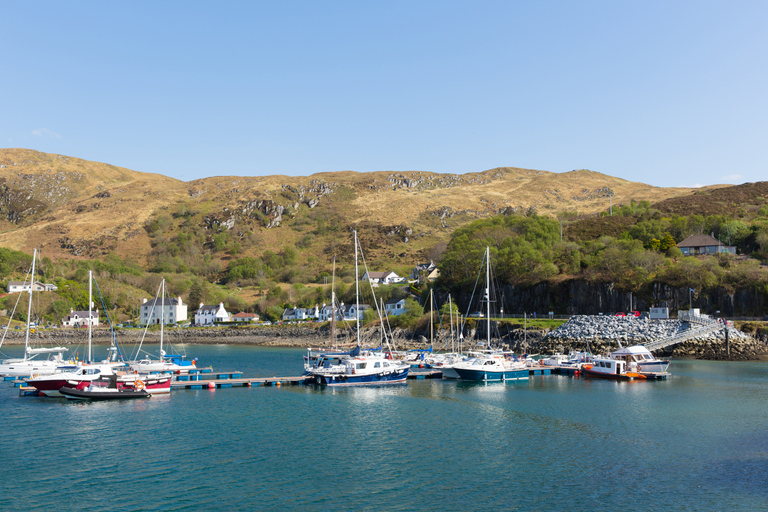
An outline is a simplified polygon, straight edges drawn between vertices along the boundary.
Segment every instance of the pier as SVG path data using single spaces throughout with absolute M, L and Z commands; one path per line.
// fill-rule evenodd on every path
M 242 377 L 242 372 L 235 371 L 223 372 L 214 372 L 207 369 L 204 371 L 187 374 L 175 375 L 171 385 L 171 390 L 188 390 L 219 389 L 237 387 L 275 387 L 310 384 L 314 382 L 306 376 L 268 377 Z M 580 375 L 579 369 L 572 367 L 548 366 L 535 366 L 528 368 L 528 377 L 556 375 L 563 375 L 576 377 Z M 406 378 L 410 380 L 443 379 L 442 371 L 438 369 L 412 369 Z M 19 396 L 39 396 L 36 388 L 27 385 L 26 381 L 15 377 L 13 381 L 13 386 L 19 388 Z M 646 378 L 652 380 L 659 380 L 666 379 L 667 374 L 649 374 Z

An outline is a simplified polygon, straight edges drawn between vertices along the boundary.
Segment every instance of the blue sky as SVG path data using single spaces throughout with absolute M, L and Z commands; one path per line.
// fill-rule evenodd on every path
M 401 1 L 160 2 L 46 1 L 24 2 L 0 0 L 3 35 L 0 44 L 0 147 L 22 147 L 114 164 L 139 171 L 159 173 L 186 181 L 209 176 L 307 175 L 330 171 L 421 171 L 463 173 L 507 166 L 562 172 L 583 168 L 658 186 L 691 186 L 768 180 L 768 65 L 768 1 Z

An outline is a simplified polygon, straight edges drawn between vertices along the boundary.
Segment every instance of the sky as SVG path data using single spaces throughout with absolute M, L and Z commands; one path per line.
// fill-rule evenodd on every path
M 78 2 L 0 0 L 0 147 L 25 148 L 108 163 L 138 171 L 158 173 L 185 181 L 214 176 L 310 175 L 319 172 L 422 171 L 460 174 L 507 166 L 562 172 L 581 168 L 662 187 L 734 184 L 768 180 L 768 1 L 629 1 L 553 0 L 457 1 L 185 1 Z

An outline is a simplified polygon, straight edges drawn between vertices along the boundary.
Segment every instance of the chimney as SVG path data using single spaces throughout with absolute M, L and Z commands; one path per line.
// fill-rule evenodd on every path
M 147 299 L 145 298 L 143 298 L 143 303 L 142 301 L 143 304 L 147 302 Z

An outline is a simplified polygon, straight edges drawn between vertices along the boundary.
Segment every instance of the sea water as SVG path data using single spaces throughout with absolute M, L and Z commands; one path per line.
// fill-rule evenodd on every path
M 190 390 L 180 390 L 151 399 L 93 403 L 20 396 L 10 383 L 0 383 L 0 458 L 4 472 L 0 485 L 0 510 L 159 511 L 472 510 L 768 510 L 768 364 L 677 360 L 669 367 L 672 374 L 666 381 L 616 382 L 554 375 L 534 377 L 527 381 L 482 384 L 457 381 L 424 380 L 379 387 L 323 388 L 314 385 Z M 218 345 L 188 345 L 185 352 L 202 366 L 212 365 L 216 371 L 241 371 L 244 376 L 296 376 L 302 372 L 302 350 Z

